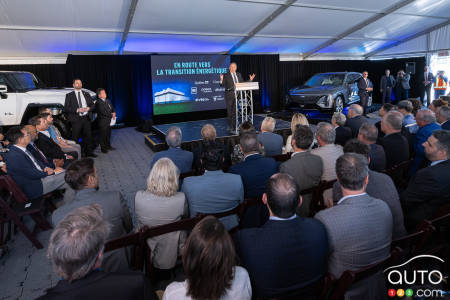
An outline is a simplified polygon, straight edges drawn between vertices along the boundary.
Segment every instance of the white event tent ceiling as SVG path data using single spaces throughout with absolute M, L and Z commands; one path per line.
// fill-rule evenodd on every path
M 237 54 L 278 53 L 287 59 L 353 58 L 357 59 L 415 55 L 450 49 L 450 0 L 251 0 L 38 0 L 0 0 L 0 59 L 39 58 L 65 58 L 67 54 L 160 53 L 222 53 Z

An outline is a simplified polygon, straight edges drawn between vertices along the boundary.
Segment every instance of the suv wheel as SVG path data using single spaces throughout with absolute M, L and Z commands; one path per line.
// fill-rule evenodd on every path
M 342 96 L 338 96 L 335 100 L 334 107 L 334 111 L 337 112 L 342 112 L 344 107 L 344 104 Z

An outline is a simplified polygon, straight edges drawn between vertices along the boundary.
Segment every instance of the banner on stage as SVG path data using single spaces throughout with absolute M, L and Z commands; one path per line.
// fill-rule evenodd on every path
M 225 109 L 224 88 L 219 85 L 220 74 L 227 72 L 230 61 L 230 57 L 226 55 L 154 55 L 151 62 L 152 72 L 153 106 L 153 114 L 156 115 L 222 109 Z

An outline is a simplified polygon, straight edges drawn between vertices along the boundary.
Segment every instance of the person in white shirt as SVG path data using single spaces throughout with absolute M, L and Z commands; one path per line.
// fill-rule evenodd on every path
M 173 282 L 166 289 L 163 296 L 163 300 L 217 299 L 224 300 L 250 300 L 252 296 L 252 292 L 250 280 L 247 272 L 243 267 L 235 266 L 236 256 L 234 247 L 230 236 L 221 222 L 211 216 L 203 219 L 195 226 L 188 239 L 184 248 L 183 261 L 184 270 L 186 278 L 185 282 Z

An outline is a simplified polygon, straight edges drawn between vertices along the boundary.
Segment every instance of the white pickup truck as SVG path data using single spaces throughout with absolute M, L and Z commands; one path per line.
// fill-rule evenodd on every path
M 68 132 L 68 125 L 65 117 L 63 113 L 65 99 L 65 95 L 70 92 L 74 88 L 46 88 L 43 82 L 38 79 L 34 74 L 28 72 L 14 71 L 0 71 L 0 126 L 5 127 L 15 125 L 26 124 L 30 118 L 37 114 L 39 107 L 45 106 L 50 107 L 55 118 L 54 124 L 58 127 L 63 135 L 67 136 Z M 95 93 L 89 90 L 84 89 L 94 97 Z

